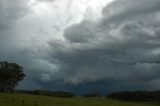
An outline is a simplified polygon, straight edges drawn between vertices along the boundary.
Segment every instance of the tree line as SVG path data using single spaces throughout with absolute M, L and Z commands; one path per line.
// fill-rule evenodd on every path
M 41 90 L 16 90 L 17 93 L 29 94 L 36 95 L 51 96 L 52 97 L 62 97 L 67 98 L 76 96 L 72 93 L 67 91 L 55 91 Z
M 159 101 L 160 99 L 160 91 L 158 90 L 154 90 L 156 91 L 130 91 L 116 92 L 112 93 L 109 95 L 106 96 L 109 98 L 121 100 L 137 101 Z
M 160 101 L 160 91 L 158 90 L 154 90 L 156 91 L 127 91 L 115 92 L 105 96 L 107 97 L 105 98 L 109 98 L 119 100 L 134 101 Z M 30 94 L 37 95 L 49 96 L 54 97 L 62 97 L 67 98 L 77 96 L 73 94 L 75 93 L 64 91 L 55 91 L 39 90 L 18 90 L 15 92 L 20 93 Z M 80 97 L 84 97 L 87 98 L 96 97 L 101 97 L 103 96 L 97 93 L 87 93 L 89 94 L 85 94 Z
M 24 79 L 25 75 L 23 71 L 23 67 L 15 63 L 10 63 L 6 61 L 0 61 L 0 92 L 13 92 L 18 84 L 18 83 Z M 115 92 L 108 95 L 105 97 L 109 98 L 121 100 L 125 100 L 140 101 L 144 101 L 148 100 L 153 101 L 159 101 L 160 99 L 160 91 L 158 90 L 154 91 L 131 91 Z M 41 95 L 57 97 L 71 97 L 76 96 L 73 93 L 64 91 L 54 91 L 36 90 L 19 90 L 15 92 L 22 93 L 38 95 Z M 92 93 L 88 94 L 82 96 L 84 97 L 100 97 L 101 95 L 97 93 Z

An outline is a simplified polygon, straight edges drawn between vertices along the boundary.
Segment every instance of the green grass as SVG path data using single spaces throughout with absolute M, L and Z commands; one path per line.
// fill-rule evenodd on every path
M 118 101 L 105 98 L 84 98 L 80 97 L 68 98 L 59 98 L 43 96 L 39 96 L 23 94 L 14 94 L 0 93 L 0 106 L 160 106 L 160 104 L 159 102 L 155 103 L 151 102 L 134 102 Z M 23 102 L 24 99 L 24 104 Z

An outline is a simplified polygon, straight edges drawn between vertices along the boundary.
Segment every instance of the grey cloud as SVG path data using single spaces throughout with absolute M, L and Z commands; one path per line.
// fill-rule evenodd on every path
M 81 85 L 86 85 L 92 83 L 97 83 L 101 82 L 105 84 L 111 89 L 134 88 L 132 89 L 145 88 L 154 89 L 160 88 L 158 84 L 160 80 L 160 36 L 159 38 L 160 30 L 160 7 L 159 9 L 160 1 L 158 0 L 115 0 L 109 5 L 104 8 L 102 14 L 103 14 L 102 18 L 96 21 L 85 20 L 77 24 L 75 24 L 67 28 L 64 32 L 64 40 L 52 40 L 48 43 L 46 48 L 35 48 L 32 46 L 28 46 L 20 50 L 18 42 L 13 41 L 12 34 L 14 34 L 10 28 L 11 25 L 13 27 L 18 19 L 25 16 L 28 12 L 27 1 L 23 0 L 12 0 L 14 1 L 6 0 L 0 0 L 0 14 L 2 14 L 0 17 L 0 59 L 3 60 L 13 61 L 23 65 L 25 72 L 27 76 L 25 80 L 21 85 L 20 88 L 43 88 L 45 84 L 47 88 L 52 85 L 56 88 L 57 83 L 68 84 L 79 87 Z M 37 0 L 40 1 L 55 1 L 53 0 Z M 28 42 L 32 44 L 32 42 Z
M 108 6 L 105 8 L 104 9 L 102 13 L 104 14 L 102 15 L 105 15 L 103 23 L 104 23 L 108 24 L 106 23 L 114 22 L 119 23 L 117 22 L 122 22 L 122 20 L 129 20 L 130 18 L 134 18 L 140 16 L 146 15 L 149 14 L 151 15 L 153 13 L 159 12 L 160 6 L 159 8 L 160 2 L 159 0 L 133 0 L 135 1 L 131 0 L 116 0 L 116 1 L 112 3 Z
M 18 40 L 14 37 L 18 36 L 16 34 L 21 32 L 21 30 L 17 30 L 17 33 L 13 30 L 16 26 L 19 21 L 27 15 L 31 13 L 30 8 L 28 4 L 30 0 L 0 0 L 0 60 L 2 61 L 6 61 L 15 62 L 23 66 L 24 68 L 24 70 L 28 77 L 24 80 L 28 80 L 27 83 L 29 82 L 30 84 L 34 86 L 38 86 L 32 80 L 37 73 L 31 73 L 34 71 L 28 71 L 31 61 L 32 63 L 32 59 L 34 60 L 37 57 L 32 55 L 31 55 L 29 51 L 22 52 L 21 48 L 19 47 L 23 45 L 20 40 Z M 23 27 L 22 25 L 21 27 Z M 32 58 L 34 57 L 34 59 Z
M 19 53 L 16 52 L 20 49 L 14 44 L 16 44 L 18 45 L 19 42 L 15 42 L 13 38 L 16 36 L 14 32 L 12 31 L 13 29 L 16 25 L 17 21 L 26 15 L 29 14 L 30 8 L 29 10 L 28 4 L 29 0 L 0 0 L 0 31 L 0 58 L 1 60 L 5 59 L 10 60 L 13 60 L 8 58 L 14 58 L 19 57 L 20 60 L 21 55 L 18 56 Z M 14 59 L 16 60 L 18 59 Z
M 96 33 L 95 28 L 94 26 L 96 25 L 91 26 L 92 23 L 88 22 L 89 21 L 85 21 L 80 24 L 76 24 L 72 26 L 71 27 L 66 29 L 65 32 L 65 36 L 63 37 L 67 38 L 65 39 L 70 41 L 73 42 L 88 42 L 92 36 L 93 38 L 95 33 Z
M 38 0 L 36 1 L 45 2 L 54 2 L 56 0 Z
M 159 47 L 160 47 L 159 38 L 159 25 L 160 21 L 156 18 L 160 16 L 159 0 L 133 0 L 135 1 L 127 0 L 117 0 L 113 2 L 103 10 L 103 16 L 101 20 L 97 22 L 89 21 L 84 21 L 78 24 L 72 26 L 66 29 L 64 35 L 67 41 L 59 42 L 51 41 L 50 43 L 51 49 L 50 53 L 52 58 L 50 61 L 54 64 L 56 59 L 56 64 L 60 64 L 61 68 L 58 72 L 61 76 L 60 77 L 61 80 L 67 83 L 76 84 L 92 82 L 101 81 L 109 81 L 113 82 L 113 84 L 118 82 L 123 83 L 127 83 L 128 86 L 137 82 L 137 81 L 143 85 L 139 88 L 146 86 L 150 88 L 154 85 L 148 84 L 149 85 L 143 84 L 148 81 L 153 82 L 156 80 L 160 79 L 160 72 L 158 71 L 160 68 L 159 60 L 160 56 L 160 52 Z
M 19 18 L 24 16 L 25 15 L 26 15 L 29 10 L 28 11 L 27 5 L 28 1 L 26 0 L 0 0 L 0 15 L 1 13 L 0 18 L 0 30 L 5 29 L 11 25 L 13 25 L 15 20 Z

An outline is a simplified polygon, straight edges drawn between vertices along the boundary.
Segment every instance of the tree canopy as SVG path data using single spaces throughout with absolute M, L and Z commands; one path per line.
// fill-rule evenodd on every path
M 25 74 L 23 72 L 23 67 L 22 67 L 19 65 L 15 63 L 9 63 L 5 61 L 1 61 L 0 64 L 0 90 L 1 92 L 6 91 L 10 91 L 12 92 L 18 84 L 18 82 L 23 80 L 25 76 Z

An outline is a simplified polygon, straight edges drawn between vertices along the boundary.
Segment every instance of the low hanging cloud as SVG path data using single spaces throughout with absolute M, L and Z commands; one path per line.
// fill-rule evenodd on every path
M 160 19 L 160 7 L 159 9 L 160 1 L 158 0 L 116 0 L 104 8 L 102 13 L 103 15 L 101 19 L 97 21 L 92 21 L 86 20 L 79 23 L 71 26 L 65 30 L 64 35 L 65 41 L 50 41 L 50 54 L 52 59 L 50 60 L 53 64 L 57 64 L 61 67 L 57 73 L 61 76 L 58 78 L 66 83 L 77 84 L 86 83 L 100 81 L 111 81 L 114 85 L 114 83 L 118 83 L 122 84 L 126 83 L 130 86 L 137 82 L 141 84 L 140 88 L 145 88 L 145 86 L 148 81 L 147 87 L 154 89 L 155 85 L 149 83 L 154 83 L 160 79 L 160 42 Z
M 57 89 L 71 89 L 75 87 L 84 89 L 88 88 L 92 89 L 93 85 L 97 86 L 103 90 L 107 88 L 112 90 L 117 89 L 156 89 L 160 88 L 158 84 L 160 81 L 160 36 L 160 6 L 160 0 L 115 0 L 104 7 L 100 17 L 97 10 L 95 14 L 99 15 L 95 17 L 94 13 L 86 12 L 84 17 L 80 14 L 81 10 L 77 13 L 69 10 L 76 9 L 76 6 L 64 11 L 61 6 L 60 10 L 63 14 L 57 12 L 49 17 L 52 12 L 51 10 L 57 11 L 59 4 L 54 7 L 54 2 L 57 0 L 35 0 L 35 2 L 27 0 L 13 0 L 13 2 L 9 0 L 0 0 L 0 24 L 0 59 L 3 60 L 13 61 L 23 65 L 25 72 L 27 76 L 24 82 L 20 84 L 20 88 L 29 89 L 41 88 L 46 89 L 52 88 Z M 69 4 L 69 6 L 76 4 L 76 0 L 72 5 L 69 0 L 64 2 L 60 0 L 67 9 Z M 39 11 L 44 11 L 44 17 Z M 57 32 L 59 31 L 63 31 L 64 28 L 65 32 Z M 63 18 L 68 16 L 68 19 Z M 49 24 L 53 22 L 53 25 Z M 64 26 L 63 23 L 67 23 Z M 69 26 L 70 24 L 74 25 Z M 63 36 L 60 34 L 63 33 Z M 54 29 L 58 28 L 58 30 Z M 86 15 L 91 14 L 93 15 Z

